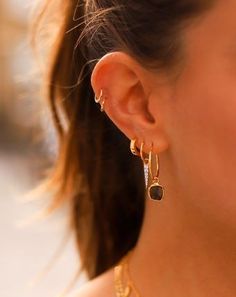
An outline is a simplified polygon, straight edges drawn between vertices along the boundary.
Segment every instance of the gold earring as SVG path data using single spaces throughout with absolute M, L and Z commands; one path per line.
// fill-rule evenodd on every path
M 136 144 L 136 140 L 138 139 L 134 138 L 136 139 L 131 139 L 130 144 L 130 149 L 132 153 L 133 154 L 137 156 L 140 156 L 140 151 L 137 147 Z
M 164 195 L 164 191 L 163 186 L 159 184 L 159 160 L 158 155 L 153 153 L 153 143 L 152 144 L 151 149 L 149 153 L 148 164 L 148 166 L 150 174 L 152 181 L 149 187 L 148 188 L 148 197 L 153 200 L 160 200 L 162 199 Z M 156 170 L 155 174 L 153 174 L 152 169 L 153 158 L 153 154 L 155 155 Z
M 148 186 L 149 172 L 148 162 L 149 160 L 147 156 L 147 153 L 145 156 L 144 149 L 144 141 L 142 141 L 140 149 L 140 156 L 143 162 L 143 164 L 144 174 L 145 182 L 146 190 Z
M 94 99 L 96 103 L 100 103 L 101 105 L 100 111 L 103 112 L 104 110 L 105 97 L 102 101 L 103 94 L 103 90 L 101 88 L 100 94 L 98 98 L 96 97 L 96 93 Z
M 144 148 L 144 141 L 142 141 L 140 149 L 140 153 L 141 159 L 142 159 L 144 164 L 147 165 L 148 165 L 148 161 L 149 161 L 147 154 L 146 155 L 145 157 Z
M 133 154 L 137 156 L 140 156 L 143 162 L 144 169 L 144 173 L 146 189 L 148 193 L 148 197 L 153 200 L 160 200 L 162 199 L 164 195 L 164 191 L 163 187 L 159 183 L 159 161 L 158 156 L 159 155 L 155 154 L 156 169 L 156 173 L 154 175 L 152 171 L 153 155 L 153 142 L 151 145 L 151 149 L 148 154 L 144 152 L 144 141 L 142 141 L 140 148 L 140 149 L 137 148 L 136 143 L 136 139 L 132 139 L 130 142 L 130 149 Z M 149 175 L 151 178 L 151 184 L 148 186 Z

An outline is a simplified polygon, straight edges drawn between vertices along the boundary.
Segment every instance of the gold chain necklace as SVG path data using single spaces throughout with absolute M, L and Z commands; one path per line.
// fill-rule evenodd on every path
M 132 292 L 133 291 L 136 297 L 141 297 L 141 296 L 134 284 L 131 278 L 129 270 L 129 257 L 132 252 L 133 251 L 129 251 L 121 260 L 118 264 L 118 265 L 114 267 L 114 275 L 115 289 L 116 297 L 129 297 Z M 126 282 L 124 282 L 125 277 L 127 278 Z

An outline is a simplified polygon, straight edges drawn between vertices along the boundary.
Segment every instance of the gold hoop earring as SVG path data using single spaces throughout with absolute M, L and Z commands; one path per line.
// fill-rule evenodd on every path
M 157 154 L 154 154 L 155 155 L 156 171 L 154 175 L 152 171 L 153 156 L 153 143 L 150 152 L 149 151 L 148 166 L 149 170 L 152 181 L 149 187 L 148 188 L 148 197 L 153 200 L 160 200 L 162 199 L 164 195 L 164 191 L 163 186 L 159 184 L 159 159 Z
M 98 98 L 96 97 L 96 93 L 94 99 L 96 103 L 100 103 L 101 105 L 100 111 L 103 112 L 104 110 L 105 97 L 104 99 L 102 99 L 103 97 L 103 91 L 101 88 L 100 94 Z
M 144 145 L 144 141 L 142 141 L 140 149 L 140 153 L 141 159 L 142 159 L 144 164 L 146 165 L 147 164 L 148 166 L 148 160 L 149 160 L 147 156 L 147 153 L 145 157 L 144 148 L 143 149 Z
M 144 141 L 142 141 L 140 149 L 140 155 L 143 162 L 143 167 L 144 171 L 145 185 L 147 190 L 148 185 L 149 175 L 149 169 L 148 164 L 149 158 L 148 160 L 147 154 L 145 157 L 144 148 Z
M 131 139 L 130 144 L 130 149 L 132 153 L 133 154 L 137 156 L 140 156 L 140 150 L 137 148 L 136 143 L 137 139 L 135 138 L 136 139 Z

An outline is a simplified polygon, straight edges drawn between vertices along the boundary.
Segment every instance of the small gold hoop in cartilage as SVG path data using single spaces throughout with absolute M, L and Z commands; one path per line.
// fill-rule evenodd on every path
M 101 105 L 101 109 L 99 110 L 104 111 L 104 109 L 105 97 L 102 101 L 103 95 L 103 91 L 101 88 L 100 94 L 98 98 L 96 97 L 96 93 L 94 99 L 96 103 L 100 103 Z

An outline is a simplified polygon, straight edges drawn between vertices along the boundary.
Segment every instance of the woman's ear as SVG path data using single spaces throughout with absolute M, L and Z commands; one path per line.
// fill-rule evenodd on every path
M 91 84 L 96 95 L 98 97 L 102 88 L 103 92 L 103 99 L 105 99 L 104 110 L 109 117 L 118 128 L 130 139 L 137 138 L 137 144 L 139 147 L 143 140 L 149 147 L 153 141 L 155 145 L 154 137 L 159 138 L 158 142 L 159 146 L 158 151 L 162 150 L 167 146 L 166 139 L 164 139 L 162 135 L 151 135 L 156 132 L 160 134 L 160 127 L 158 127 L 157 115 L 158 111 L 149 110 L 150 99 L 153 97 L 154 85 L 153 76 L 149 71 L 145 69 L 130 56 L 123 52 L 113 52 L 105 55 L 98 61 L 93 70 L 91 78 Z

